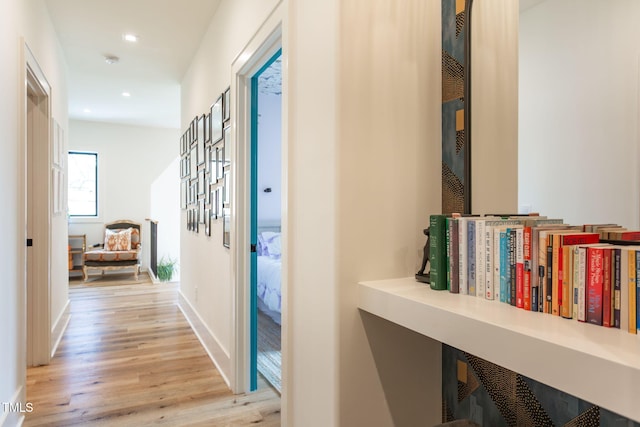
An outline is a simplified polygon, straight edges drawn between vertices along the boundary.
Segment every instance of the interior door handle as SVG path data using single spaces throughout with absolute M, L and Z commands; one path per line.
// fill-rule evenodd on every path
M 28 247 L 32 247 L 33 245 L 33 239 L 29 238 L 27 238 L 26 242 L 26 246 Z

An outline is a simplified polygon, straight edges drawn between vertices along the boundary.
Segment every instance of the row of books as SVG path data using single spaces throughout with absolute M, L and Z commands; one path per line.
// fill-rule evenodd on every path
M 526 216 L 463 216 L 455 214 L 450 216 L 434 215 L 430 217 L 429 241 L 430 281 L 431 288 L 502 302 L 526 310 L 545 313 L 603 326 L 624 329 L 636 335 L 640 331 L 640 231 L 626 229 L 614 224 L 567 225 L 560 219 L 550 219 L 540 215 Z

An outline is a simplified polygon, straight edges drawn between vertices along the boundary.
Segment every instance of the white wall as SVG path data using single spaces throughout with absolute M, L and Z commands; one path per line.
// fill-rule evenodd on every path
M 282 115 L 281 113 L 282 95 L 260 93 L 258 99 L 258 109 L 259 113 L 258 126 L 258 200 L 258 224 L 279 224 L 281 219 L 281 122 Z M 268 186 L 272 191 L 268 193 L 263 192 Z
M 639 77 L 640 3 L 634 0 L 555 0 L 542 3 L 520 15 L 520 58 L 519 205 L 532 205 L 533 210 L 574 223 L 615 222 L 634 229 L 640 226 L 638 161 Z
M 229 249 L 222 246 L 222 220 L 212 220 L 210 238 L 201 229 L 200 233 L 188 232 L 186 228 L 186 211 L 181 211 L 181 276 L 180 291 L 184 299 L 196 312 L 207 336 L 202 339 L 213 342 L 218 356 L 217 363 L 226 379 L 231 377 L 230 366 L 232 315 L 232 291 Z M 272 10 L 277 1 L 223 0 L 206 33 L 181 84 L 181 121 L 183 131 L 195 116 L 209 110 L 210 106 L 231 83 L 231 64 L 250 38 Z M 179 146 L 176 139 L 176 151 Z
M 339 425 L 396 426 L 430 425 L 440 423 L 440 344 L 362 314 L 357 311 L 358 298 L 356 286 L 358 281 L 413 276 L 419 268 L 424 244 L 423 228 L 428 224 L 429 215 L 441 212 L 441 17 L 439 1 L 352 0 L 342 2 L 338 11 L 340 23 L 337 98 L 339 131 L 335 146 L 337 170 L 333 175 L 336 202 L 332 216 L 336 224 L 336 241 L 326 253 L 313 251 L 313 241 L 303 242 L 315 258 L 333 254 L 337 270 L 336 276 L 339 344 L 338 364 Z M 308 157 L 293 180 L 308 180 L 306 170 L 312 159 Z M 294 194 L 299 197 L 316 198 L 307 186 L 300 186 Z M 316 147 L 321 151 L 328 142 L 319 140 Z M 302 218 L 310 213 L 306 208 L 297 212 Z M 306 132 L 316 132 L 317 127 L 308 126 Z M 302 311 L 311 303 L 300 302 Z
M 0 17 L 0 55 L 2 59 L 2 71 L 0 75 L 0 128 L 2 154 L 0 158 L 0 193 L 4 205 L 0 212 L 0 219 L 6 226 L 3 244 L 6 249 L 0 259 L 0 268 L 3 272 L 3 280 L 0 286 L 0 324 L 4 330 L 0 337 L 0 367 L 0 402 L 25 401 L 26 350 L 26 308 L 23 258 L 19 255 L 25 252 L 26 223 L 22 187 L 23 182 L 24 149 L 19 128 L 20 116 L 18 109 L 24 88 L 19 76 L 22 65 L 20 61 L 20 49 L 24 39 L 31 49 L 52 88 L 52 116 L 67 130 L 66 67 L 60 47 L 47 14 L 44 2 L 36 0 L 30 1 L 8 0 L 3 2 Z M 54 322 L 64 309 L 67 301 L 66 258 L 66 222 L 63 217 L 56 217 L 51 221 L 53 262 L 51 273 L 51 318 Z M 0 413 L 0 425 L 17 425 L 19 414 L 4 412 Z M 63 264 L 59 264 L 59 258 L 54 253 L 64 253 Z M 40 171 L 50 176 L 50 170 Z
M 158 221 L 158 236 L 157 247 L 158 263 L 164 257 L 177 261 L 177 268 L 172 278 L 172 281 L 180 281 L 180 235 L 181 228 L 180 215 L 180 182 L 179 178 L 180 168 L 180 158 L 176 157 L 162 173 L 152 182 L 150 194 L 150 217 L 154 220 Z M 173 145 L 178 145 L 175 141 Z
M 90 246 L 104 241 L 104 224 L 115 220 L 128 219 L 142 224 L 143 261 L 142 268 L 146 269 L 149 264 L 149 251 L 145 249 L 145 242 L 149 237 L 149 226 L 145 219 L 151 216 L 151 185 L 174 162 L 179 151 L 179 131 L 175 129 L 156 128 L 75 120 L 70 120 L 69 150 L 98 152 L 99 206 L 99 217 L 95 219 L 70 219 L 69 234 L 87 234 L 87 244 Z M 172 188 L 176 206 L 179 202 L 179 194 Z M 178 181 L 179 172 L 174 175 Z
M 472 90 L 471 156 L 472 160 L 471 179 L 472 213 L 517 213 L 518 169 L 518 18 L 518 1 L 490 0 L 481 0 L 474 2 L 472 14 L 472 70 L 471 74 Z

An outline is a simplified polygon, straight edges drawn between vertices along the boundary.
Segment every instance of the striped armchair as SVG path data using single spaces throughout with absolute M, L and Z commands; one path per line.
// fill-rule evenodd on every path
M 103 243 L 100 248 L 88 251 L 83 254 L 84 259 L 83 270 L 84 281 L 88 281 L 88 271 L 92 269 L 99 270 L 104 274 L 105 271 L 127 269 L 132 269 L 137 281 L 140 270 L 141 256 L 141 224 L 128 220 L 120 220 L 105 224 L 105 238 Z

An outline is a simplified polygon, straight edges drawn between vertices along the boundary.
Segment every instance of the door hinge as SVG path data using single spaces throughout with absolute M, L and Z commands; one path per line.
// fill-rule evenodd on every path
M 29 238 L 27 238 L 26 242 L 26 246 L 28 247 L 32 247 L 33 245 L 33 239 Z
M 257 245 L 255 244 L 251 244 L 250 247 L 250 252 L 252 253 L 256 253 L 257 251 Z

